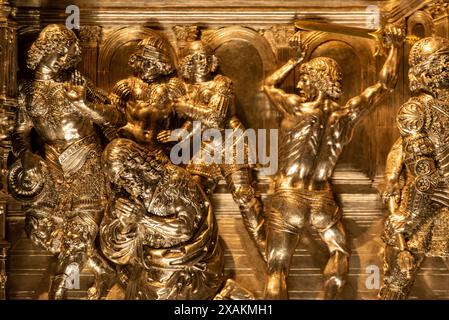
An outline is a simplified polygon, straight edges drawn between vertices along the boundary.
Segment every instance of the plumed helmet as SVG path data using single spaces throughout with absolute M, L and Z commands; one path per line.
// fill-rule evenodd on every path
M 411 68 L 416 68 L 430 57 L 435 54 L 445 51 L 449 52 L 449 39 L 444 38 L 440 37 L 429 37 L 422 39 L 415 43 L 410 51 L 409 62 Z

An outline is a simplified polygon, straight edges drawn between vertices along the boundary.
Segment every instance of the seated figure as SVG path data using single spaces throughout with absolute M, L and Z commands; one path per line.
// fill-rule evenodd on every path
M 217 224 L 208 199 L 200 187 L 185 170 L 170 163 L 161 150 L 145 148 L 131 140 L 121 138 L 111 142 L 103 153 L 102 162 L 113 192 L 111 207 L 103 220 L 100 231 L 101 244 L 104 254 L 113 262 L 124 267 L 120 273 L 120 278 L 126 286 L 126 299 L 213 299 L 221 288 L 224 280 L 223 270 L 224 266 L 222 247 L 218 240 Z

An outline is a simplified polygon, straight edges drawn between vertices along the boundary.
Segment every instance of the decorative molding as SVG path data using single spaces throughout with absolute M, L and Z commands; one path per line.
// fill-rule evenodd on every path
M 198 39 L 200 31 L 199 26 L 194 25 L 196 26 L 175 26 L 172 28 L 178 43 L 194 41 Z
M 81 42 L 92 42 L 96 43 L 100 41 L 101 40 L 102 32 L 102 28 L 99 26 L 81 26 L 80 30 L 79 31 L 79 37 Z
M 273 51 L 279 48 L 285 48 L 289 46 L 289 39 L 295 34 L 296 30 L 293 25 L 276 25 L 266 29 L 260 29 L 259 33 L 269 42 L 273 49 Z
M 426 36 L 430 36 L 434 34 L 435 32 L 435 28 L 434 23 L 430 14 L 430 13 L 423 11 L 416 11 L 412 16 L 411 15 L 407 21 L 407 31 L 409 35 L 412 35 L 413 28 L 418 24 L 422 24 L 424 28 L 425 34 Z
M 449 14 L 449 1 L 447 0 L 435 0 L 431 2 L 430 2 L 425 9 L 425 11 L 429 13 L 432 17 L 433 19 L 437 19 L 448 16 Z
M 434 2 L 434 0 L 388 0 L 382 7 L 381 11 L 385 14 L 386 20 L 390 22 L 394 22 L 408 17 L 428 4 Z

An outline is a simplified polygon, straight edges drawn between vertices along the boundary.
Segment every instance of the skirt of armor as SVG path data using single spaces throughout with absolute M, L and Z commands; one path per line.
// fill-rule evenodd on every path
M 101 169 L 100 159 L 101 150 L 99 145 L 91 145 L 88 153 L 84 155 L 83 162 L 78 170 L 69 176 L 64 177 L 64 173 L 58 165 L 47 157 L 45 161 L 47 175 L 45 177 L 45 187 L 36 201 L 29 206 L 26 213 L 26 228 L 27 232 L 34 243 L 42 246 L 51 252 L 56 253 L 76 251 L 85 251 L 90 249 L 98 232 L 98 226 L 102 218 L 106 201 L 106 181 Z M 76 152 L 73 157 L 80 156 Z

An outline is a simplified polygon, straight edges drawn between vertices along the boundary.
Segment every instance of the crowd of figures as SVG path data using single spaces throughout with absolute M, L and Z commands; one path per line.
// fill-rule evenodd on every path
M 298 32 L 290 41 L 297 55 L 265 79 L 262 88 L 282 116 L 279 132 L 279 170 L 273 178 L 274 190 L 270 206 L 264 206 L 257 192 L 252 166 L 247 159 L 212 163 L 204 155 L 214 151 L 223 159 L 239 141 L 245 140 L 242 123 L 236 115 L 233 82 L 227 77 L 216 73 L 220 61 L 203 41 L 191 41 L 179 50 L 179 64 L 176 71 L 169 42 L 156 34 L 139 42 L 128 62 L 133 75 L 118 82 L 109 94 L 98 88 L 76 69 L 82 57 L 79 41 L 72 31 L 61 25 L 49 25 L 42 30 L 27 54 L 27 65 L 34 77 L 21 83 L 16 124 L 11 134 L 13 153 L 17 160 L 10 168 L 8 179 L 10 191 L 15 198 L 26 204 L 26 231 L 33 242 L 57 256 L 57 267 L 49 289 L 49 299 L 64 299 L 67 295 L 67 279 L 73 270 L 82 271 L 87 265 L 95 272 L 95 281 L 87 293 L 89 299 L 103 299 L 115 281 L 123 287 L 126 299 L 254 299 L 253 294 L 231 279 L 225 279 L 223 251 L 216 219 L 210 197 L 220 180 L 224 179 L 241 213 L 244 224 L 267 267 L 265 299 L 288 299 L 287 280 L 291 259 L 305 225 L 309 225 L 317 231 L 329 250 L 329 259 L 324 269 L 325 299 L 338 298 L 345 284 L 350 256 L 341 217 L 342 213 L 331 190 L 330 180 L 342 150 L 351 140 L 354 128 L 367 113 L 395 88 L 404 36 L 403 29 L 392 26 L 385 28 L 384 42 L 389 51 L 376 83 L 344 104 L 338 102 L 341 91 L 341 69 L 334 59 L 320 57 L 304 62 L 305 52 Z M 394 145 L 388 159 L 384 197 L 390 209 L 383 237 L 386 243 L 385 280 L 379 296 L 385 299 L 407 298 L 420 265 L 425 256 L 447 256 L 449 252 L 449 180 L 449 135 L 445 125 L 449 119 L 448 91 L 449 85 L 449 40 L 435 37 L 418 40 L 410 54 L 410 85 L 414 95 L 400 110 L 396 120 L 402 137 Z M 212 141 L 203 141 L 187 165 L 174 165 L 170 159 L 170 149 L 174 144 L 189 141 L 195 133 L 195 122 L 201 122 L 201 130 L 216 129 L 225 138 L 224 131 L 233 131 L 230 144 L 224 139 L 219 146 Z M 296 94 L 287 93 L 279 88 L 286 77 L 296 68 L 299 72 Z

